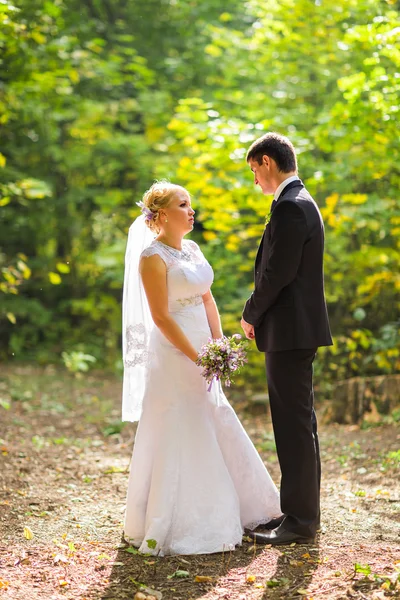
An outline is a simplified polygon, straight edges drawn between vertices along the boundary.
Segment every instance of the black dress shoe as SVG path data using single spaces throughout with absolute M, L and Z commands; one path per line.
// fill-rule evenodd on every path
M 277 528 L 283 521 L 285 517 L 285 515 L 280 516 L 280 517 L 272 519 L 268 522 L 264 524 L 261 524 L 258 526 L 253 530 L 245 529 L 246 534 L 248 534 L 252 532 L 259 532 L 268 531 Z
M 273 545 L 290 544 L 294 542 L 300 544 L 308 544 L 314 542 L 314 537 L 309 537 L 300 535 L 286 530 L 281 527 L 279 527 L 271 531 L 263 533 L 255 532 L 248 532 L 247 535 L 257 543 L 260 544 L 266 545 L 270 544 Z
M 285 518 L 286 515 L 282 515 L 281 517 L 275 518 L 271 520 L 267 523 L 263 525 L 259 526 L 262 527 L 264 529 L 268 530 L 272 530 L 278 527 L 282 523 Z

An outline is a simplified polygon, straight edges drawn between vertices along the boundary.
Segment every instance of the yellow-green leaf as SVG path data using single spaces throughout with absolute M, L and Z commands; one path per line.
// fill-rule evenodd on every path
M 6 271 L 5 273 L 4 271 L 4 277 L 8 283 L 13 284 L 15 284 L 17 280 L 16 279 L 10 272 Z
M 48 275 L 50 283 L 51 283 L 54 285 L 59 285 L 62 281 L 62 280 L 59 274 L 54 272 L 49 272 Z
M 24 278 L 25 279 L 29 279 L 31 275 L 31 269 L 27 266 L 26 265 L 22 273 Z
M 63 263 L 59 262 L 56 266 L 57 270 L 61 273 L 66 274 L 70 272 L 70 268 L 68 264 Z
M 10 312 L 6 313 L 7 318 L 12 324 L 16 324 L 16 318 L 14 314 Z
M 31 529 L 27 526 L 25 526 L 24 529 L 24 537 L 28 540 L 29 540 L 33 539 L 34 535 Z

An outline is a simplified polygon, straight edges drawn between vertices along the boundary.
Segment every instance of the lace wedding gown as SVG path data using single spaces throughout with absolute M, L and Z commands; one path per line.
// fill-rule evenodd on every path
M 138 425 L 130 469 L 124 530 L 125 538 L 142 552 L 162 555 L 211 553 L 231 549 L 241 542 L 244 527 L 252 528 L 281 514 L 278 492 L 255 448 L 223 393 L 220 385 L 214 382 L 210 392 L 199 367 L 171 344 L 157 327 L 153 327 L 145 359 L 147 363 L 146 384 L 142 415 Z M 159 255 L 166 263 L 169 311 L 197 350 L 208 341 L 211 335 L 202 296 L 210 289 L 214 272 L 195 242 L 184 239 L 181 252 L 155 240 L 143 251 L 142 256 Z M 131 332 L 128 343 L 135 344 L 135 332 Z

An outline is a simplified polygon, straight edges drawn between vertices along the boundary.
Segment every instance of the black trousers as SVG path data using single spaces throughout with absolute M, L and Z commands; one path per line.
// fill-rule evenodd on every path
M 320 516 L 320 491 L 321 469 L 316 415 L 314 410 L 313 375 L 313 363 L 317 349 L 302 349 L 286 351 L 266 353 L 266 367 L 272 420 L 278 457 L 281 470 L 281 510 L 287 517 L 284 522 L 284 529 L 312 538 L 315 534 Z

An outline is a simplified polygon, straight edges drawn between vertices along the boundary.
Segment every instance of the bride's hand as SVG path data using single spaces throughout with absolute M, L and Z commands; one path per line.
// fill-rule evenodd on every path
M 194 350 L 193 353 L 192 352 L 190 356 L 188 356 L 195 364 L 198 358 L 198 352 Z

